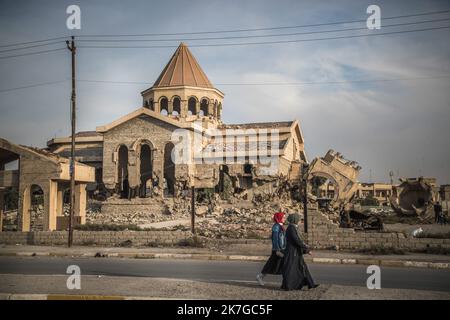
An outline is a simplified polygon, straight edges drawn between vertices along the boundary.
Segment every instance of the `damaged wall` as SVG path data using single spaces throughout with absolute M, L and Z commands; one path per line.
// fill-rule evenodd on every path
M 334 185 L 334 196 L 333 201 L 335 205 L 342 204 L 349 202 L 357 191 L 358 185 L 357 180 L 361 167 L 354 161 L 347 160 L 339 153 L 329 150 L 325 156 L 320 158 L 315 158 L 310 164 L 308 172 L 308 192 L 311 193 L 314 177 L 322 177 L 328 179 Z

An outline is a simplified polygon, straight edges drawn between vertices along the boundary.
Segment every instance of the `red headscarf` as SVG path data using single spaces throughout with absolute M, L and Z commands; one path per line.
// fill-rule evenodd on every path
M 284 217 L 285 213 L 282 212 L 278 212 L 274 214 L 273 219 L 275 223 L 280 223 L 281 225 L 282 221 L 283 217 Z

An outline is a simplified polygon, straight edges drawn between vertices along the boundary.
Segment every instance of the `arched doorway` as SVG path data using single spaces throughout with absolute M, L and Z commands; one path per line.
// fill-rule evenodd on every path
M 150 183 L 149 187 L 151 188 L 153 167 L 153 158 L 152 149 L 149 144 L 145 143 L 146 144 L 141 144 L 140 149 L 140 192 L 139 196 L 144 198 L 147 194 L 146 190 L 147 190 L 146 186 Z
M 38 185 L 32 185 L 30 188 L 30 205 L 29 209 L 30 219 L 30 231 L 43 231 L 44 229 L 44 193 L 42 188 Z
M 164 186 L 165 189 L 164 192 L 165 195 L 173 195 L 174 193 L 175 175 L 175 165 L 173 161 L 172 160 L 172 151 L 174 147 L 173 143 L 170 142 L 166 144 L 164 151 L 164 174 L 163 176 L 166 182 Z
M 121 145 L 119 148 L 118 153 L 118 190 L 121 197 L 122 198 L 128 198 L 129 193 L 128 160 L 128 149 L 125 145 Z
M 1 228 L 2 226 L 2 231 L 16 231 L 19 229 L 18 222 L 18 216 L 19 194 L 18 189 L 14 187 L 8 188 L 2 192 L 0 192 L 0 196 L 3 197 L 3 203 L 1 198 L 0 199 L 0 205 L 2 206 L 0 209 L 1 218 L 4 220 L 0 224 Z

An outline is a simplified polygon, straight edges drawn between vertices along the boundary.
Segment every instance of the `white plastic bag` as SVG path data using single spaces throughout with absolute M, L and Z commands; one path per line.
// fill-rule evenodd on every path
M 423 233 L 423 229 L 420 227 L 412 231 L 411 235 L 414 237 L 416 237 L 422 233 Z

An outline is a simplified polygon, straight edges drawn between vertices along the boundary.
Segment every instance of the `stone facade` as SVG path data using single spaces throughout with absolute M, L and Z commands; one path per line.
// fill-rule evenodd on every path
M 153 118 L 143 116 L 133 119 L 118 126 L 109 131 L 104 133 L 103 154 L 103 181 L 106 187 L 113 190 L 118 180 L 118 165 L 119 157 L 118 152 L 120 146 L 125 146 L 128 151 L 128 172 L 130 187 L 137 187 L 140 183 L 139 179 L 140 173 L 140 149 L 143 144 L 149 144 L 152 152 L 152 165 L 154 174 L 159 178 L 161 184 L 163 180 L 164 151 L 166 145 L 171 139 L 172 131 L 177 128 L 166 123 Z

